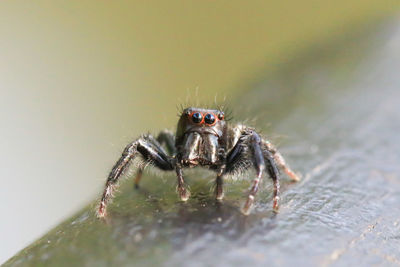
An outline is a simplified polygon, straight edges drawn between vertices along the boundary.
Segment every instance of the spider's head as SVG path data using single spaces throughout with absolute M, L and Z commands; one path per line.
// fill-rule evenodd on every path
M 191 132 L 195 132 L 201 135 L 210 134 L 220 137 L 222 136 L 225 128 L 226 123 L 224 119 L 224 112 L 219 110 L 196 108 L 190 107 L 185 109 L 184 109 L 180 117 L 179 124 L 178 122 L 177 136 L 181 136 Z
M 195 108 L 186 108 L 182 113 L 179 120 L 176 135 L 176 145 L 182 163 L 187 166 L 208 165 L 214 165 L 218 160 L 218 149 L 221 143 L 224 143 L 223 138 L 226 132 L 226 123 L 224 119 L 224 113 L 219 110 Z

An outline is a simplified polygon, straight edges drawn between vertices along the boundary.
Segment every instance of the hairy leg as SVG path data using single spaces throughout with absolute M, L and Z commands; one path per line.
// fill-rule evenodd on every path
M 161 131 L 157 137 L 157 140 L 161 145 L 165 145 L 166 148 L 168 153 L 171 155 L 175 155 L 177 151 L 176 152 L 175 142 L 175 138 L 174 134 L 170 131 L 165 129 L 166 130 Z
M 263 173 L 265 170 L 265 163 L 264 159 L 260 145 L 261 139 L 257 133 L 253 132 L 249 140 L 249 146 L 251 147 L 252 155 L 254 162 L 254 166 L 256 170 L 257 175 L 255 179 L 254 179 L 246 202 L 242 209 L 242 212 L 247 215 L 248 215 L 252 206 L 253 205 L 255 196 L 259 188 L 259 184 L 261 180 Z
M 182 168 L 178 163 L 176 167 L 176 172 L 178 181 L 177 190 L 179 196 L 182 201 L 186 201 L 189 199 L 190 195 L 190 191 L 186 188 L 184 179 L 183 174 Z
M 165 153 L 163 147 L 164 145 L 169 155 L 174 155 L 176 154 L 175 141 L 175 137 L 171 131 L 165 129 L 159 133 L 155 141 L 154 138 L 151 138 L 150 142 L 160 150 Z M 139 188 L 139 184 L 141 180 L 144 169 L 144 165 L 143 168 L 141 165 L 138 170 L 135 177 L 134 182 L 134 188 L 137 189 Z
M 262 143 L 263 147 L 265 150 L 263 151 L 267 151 L 271 153 L 273 158 L 278 166 L 289 176 L 292 181 L 300 181 L 300 178 L 294 171 L 293 172 L 285 161 L 282 155 L 277 150 L 269 141 L 263 140 Z
M 265 161 L 267 164 L 267 169 L 269 174 L 273 181 L 274 190 L 273 195 L 273 209 L 276 213 L 277 212 L 279 208 L 279 192 L 280 188 L 278 172 L 279 174 L 279 172 L 277 168 L 275 160 L 272 154 L 268 151 L 264 150 L 263 152 Z
M 223 185 L 223 176 L 225 169 L 223 166 L 218 173 L 216 178 L 215 189 L 215 195 L 217 200 L 222 200 L 224 196 Z
M 116 186 L 119 179 L 122 175 L 127 169 L 129 165 L 134 159 L 137 155 L 141 155 L 145 160 L 151 162 L 155 166 L 163 170 L 173 170 L 174 168 L 173 158 L 171 158 L 161 149 L 159 149 L 159 145 L 156 144 L 154 138 L 150 136 L 145 136 L 128 145 L 124 150 L 120 158 L 116 163 L 112 169 L 109 175 L 105 186 L 97 213 L 97 217 L 104 217 L 106 214 L 106 208 L 109 201 L 112 197 Z
M 234 147 L 229 153 L 227 157 L 227 172 L 234 172 L 238 169 L 249 167 L 247 163 L 248 159 L 245 155 L 250 155 L 251 162 L 255 169 L 257 175 L 255 179 L 253 180 L 248 197 L 245 204 L 242 209 L 242 212 L 247 215 L 249 213 L 254 201 L 255 196 L 259 188 L 259 185 L 263 174 L 266 169 L 266 162 L 268 167 L 267 170 L 274 182 L 274 209 L 277 209 L 278 205 L 279 183 L 279 175 L 273 158 L 264 157 L 264 152 L 261 146 L 262 141 L 259 135 L 253 130 L 245 130 Z

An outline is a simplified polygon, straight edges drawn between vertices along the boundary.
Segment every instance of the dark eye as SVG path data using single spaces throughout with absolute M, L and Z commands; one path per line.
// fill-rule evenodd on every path
M 223 114 L 222 112 L 218 114 L 218 118 L 219 120 L 223 120 L 224 118 L 224 112 Z
M 193 114 L 192 117 L 192 121 L 195 123 L 200 123 L 202 120 L 202 114 L 198 112 L 197 112 Z
M 204 119 L 205 119 L 205 123 L 208 124 L 213 124 L 215 122 L 215 118 L 214 115 L 209 113 L 209 114 L 206 115 Z

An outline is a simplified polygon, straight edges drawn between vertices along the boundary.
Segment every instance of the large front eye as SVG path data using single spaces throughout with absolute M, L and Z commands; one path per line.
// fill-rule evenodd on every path
M 209 113 L 205 116 L 204 120 L 205 118 L 205 123 L 208 124 L 214 124 L 215 120 L 215 118 L 213 114 Z
M 203 118 L 201 113 L 197 112 L 193 114 L 192 117 L 192 121 L 195 123 L 199 123 L 201 122 Z

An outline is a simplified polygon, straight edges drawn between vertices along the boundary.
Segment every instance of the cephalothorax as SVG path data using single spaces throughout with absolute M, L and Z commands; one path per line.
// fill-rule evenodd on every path
M 145 135 L 127 145 L 121 156 L 112 169 L 108 177 L 97 213 L 98 217 L 104 217 L 106 213 L 106 207 L 112 195 L 120 176 L 125 172 L 132 161 L 138 156 L 142 157 L 145 161 L 158 168 L 165 171 L 176 171 L 178 180 L 177 191 L 181 200 L 186 201 L 191 195 L 185 185 L 183 174 L 183 168 L 202 166 L 213 170 L 217 173 L 215 192 L 216 199 L 220 200 L 224 197 L 223 188 L 223 180 L 225 175 L 233 174 L 244 170 L 253 167 L 256 172 L 248 197 L 242 209 L 243 214 L 248 214 L 254 202 L 254 198 L 258 190 L 260 181 L 266 170 L 274 183 L 273 202 L 273 209 L 277 211 L 279 203 L 279 175 L 278 166 L 293 180 L 298 181 L 298 177 L 288 166 L 281 155 L 269 141 L 262 139 L 254 129 L 243 125 L 231 125 L 225 120 L 223 111 L 190 107 L 183 110 L 179 120 L 175 136 L 169 131 L 162 131 L 156 139 L 150 135 Z M 144 164 L 139 168 L 135 181 L 135 186 L 137 189 L 142 173 Z

